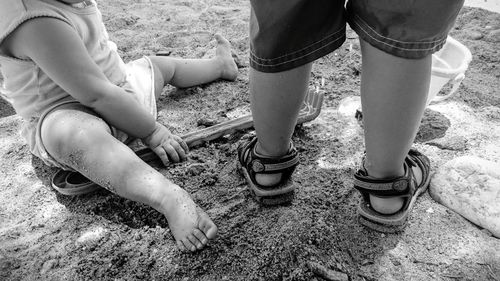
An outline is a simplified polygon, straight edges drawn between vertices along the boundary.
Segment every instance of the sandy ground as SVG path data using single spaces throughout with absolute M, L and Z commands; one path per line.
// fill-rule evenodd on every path
M 203 145 L 192 150 L 186 163 L 159 168 L 161 172 L 188 190 L 198 204 L 208 212 L 220 228 L 219 237 L 206 249 L 195 255 L 179 253 L 173 243 L 165 218 L 148 206 L 122 199 L 104 190 L 90 195 L 71 197 L 59 195 L 49 186 L 49 178 L 55 171 L 31 156 L 18 134 L 21 121 L 4 101 L 0 102 L 0 280 L 353 280 L 500 280 L 500 240 L 434 201 L 425 193 L 416 204 L 407 228 L 402 234 L 385 235 L 367 230 L 356 222 L 357 193 L 352 188 L 352 176 L 363 150 L 362 131 L 354 117 L 338 114 L 338 104 L 345 98 L 359 95 L 360 54 L 356 35 L 349 30 L 347 42 L 335 52 L 317 61 L 313 69 L 311 88 L 325 82 L 321 89 L 326 93 L 321 115 L 315 120 L 296 129 L 294 140 L 301 154 L 301 163 L 295 175 L 300 188 L 291 206 L 264 208 L 253 201 L 243 178 L 236 169 L 236 148 L 239 140 L 252 132 L 240 132 Z M 230 40 L 239 59 L 240 75 L 235 83 L 219 82 L 183 90 L 167 88 L 160 102 L 160 120 L 179 134 L 195 130 L 199 119 L 226 120 L 248 113 L 248 25 L 249 5 L 247 0 L 180 1 L 109 0 L 99 3 L 111 36 L 126 61 L 161 51 L 182 57 L 204 57 L 213 53 L 213 34 L 219 32 Z M 467 46 L 473 54 L 473 60 L 457 95 L 442 103 L 428 106 L 415 146 L 430 157 L 434 167 L 460 155 L 475 155 L 500 163 L 500 14 L 482 9 L 465 7 L 451 35 Z

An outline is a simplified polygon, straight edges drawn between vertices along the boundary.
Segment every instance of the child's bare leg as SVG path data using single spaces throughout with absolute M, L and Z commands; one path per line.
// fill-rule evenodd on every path
M 396 57 L 378 50 L 361 39 L 362 67 L 361 91 L 366 153 L 365 167 L 369 175 L 376 178 L 389 178 L 404 175 L 403 163 L 416 135 L 425 108 L 430 79 L 431 63 L 431 56 L 415 60 Z M 402 209 L 403 198 L 392 198 L 384 199 L 370 195 L 371 205 L 375 210 L 386 214 L 394 213 Z M 421 171 L 417 168 L 413 168 L 417 180 L 421 180 Z
M 217 43 L 216 56 L 209 59 L 183 59 L 160 56 L 152 56 L 150 58 L 154 66 L 161 74 L 160 78 L 163 78 L 163 85 L 170 84 L 177 87 L 184 88 L 211 82 L 217 79 L 235 80 L 238 74 L 238 70 L 231 53 L 231 49 L 229 41 L 217 34 L 215 36 Z
M 182 250 L 186 249 L 192 251 L 203 248 L 217 233 L 217 228 L 208 216 L 196 206 L 186 191 L 170 181 L 157 171 L 145 163 L 128 147 L 114 138 L 110 133 L 108 125 L 98 118 L 89 110 L 79 105 L 71 105 L 64 108 L 58 109 L 47 116 L 42 125 L 41 134 L 44 145 L 52 157 L 61 162 L 72 167 L 93 181 L 113 192 L 128 199 L 148 204 L 165 215 L 178 246 Z
M 251 68 L 249 74 L 252 114 L 258 140 L 256 147 L 256 152 L 265 156 L 283 156 L 288 152 L 291 138 L 295 127 L 298 114 L 306 93 L 311 69 L 312 63 L 311 63 L 286 71 L 275 73 L 266 73 L 260 72 Z M 256 182 L 265 186 L 271 186 L 277 184 L 281 179 L 281 174 L 256 174 Z

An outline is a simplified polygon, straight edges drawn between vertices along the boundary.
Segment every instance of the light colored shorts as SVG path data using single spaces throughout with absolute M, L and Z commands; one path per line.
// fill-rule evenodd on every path
M 456 18 L 465 0 L 348 0 L 346 6 L 346 0 L 251 0 L 250 37 L 250 64 L 252 68 L 262 72 L 279 72 L 292 69 L 313 61 L 333 51 L 341 46 L 346 39 L 346 22 L 365 41 L 378 49 L 395 56 L 412 59 L 417 59 L 425 57 L 439 50 L 446 43 L 447 34 L 454 24 Z
M 148 57 L 143 58 L 130 62 L 126 66 L 126 79 L 124 83 L 120 85 L 126 92 L 134 96 L 139 103 L 143 106 L 156 118 L 157 116 L 157 108 L 155 96 L 155 82 L 154 71 L 152 63 Z M 39 119 L 37 125 L 35 135 L 35 142 L 30 151 L 42 160 L 45 164 L 67 170 L 73 171 L 74 169 L 57 161 L 48 153 L 43 144 L 41 136 L 41 127 L 44 120 L 54 110 L 63 106 L 70 106 L 76 110 L 80 107 L 85 111 L 89 110 L 76 101 L 67 101 L 55 105 L 44 112 Z M 124 132 L 110 126 L 111 132 L 114 137 L 125 144 L 129 144 L 135 139 L 130 137 Z

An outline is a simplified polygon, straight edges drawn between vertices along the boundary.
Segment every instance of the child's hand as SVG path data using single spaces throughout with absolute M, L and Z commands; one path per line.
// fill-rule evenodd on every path
M 181 137 L 173 134 L 164 126 L 157 122 L 156 121 L 156 126 L 153 132 L 142 140 L 146 145 L 150 148 L 161 158 L 162 162 L 166 165 L 170 162 L 174 162 L 175 163 L 187 160 L 188 147 L 187 144 L 183 141 Z

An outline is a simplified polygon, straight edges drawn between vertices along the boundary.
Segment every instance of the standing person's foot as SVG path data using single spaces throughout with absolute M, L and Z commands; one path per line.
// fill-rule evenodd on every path
M 159 209 L 166 217 L 168 221 L 170 229 L 176 241 L 177 246 L 180 250 L 193 252 L 204 248 L 208 243 L 208 242 L 216 237 L 218 231 L 217 227 L 204 211 L 195 204 L 187 192 L 180 187 L 176 186 L 162 202 L 161 206 Z
M 238 69 L 236 64 L 232 56 L 230 42 L 219 34 L 215 34 L 215 38 L 217 42 L 216 54 L 216 58 L 222 62 L 222 71 L 221 78 L 228 80 L 233 81 L 235 80 L 238 74 Z
M 358 211 L 360 223 L 368 227 L 377 231 L 391 233 L 403 230 L 406 225 L 409 214 L 413 207 L 417 199 L 428 187 L 430 180 L 430 161 L 426 156 L 413 149 L 411 149 L 406 158 L 404 164 L 404 175 L 398 177 L 388 178 L 377 178 L 370 175 L 364 167 L 359 170 L 355 173 L 354 187 L 359 190 L 362 196 Z
M 247 181 L 250 190 L 258 201 L 265 205 L 277 205 L 291 202 L 294 197 L 294 192 L 296 185 L 292 179 L 292 175 L 299 161 L 297 150 L 291 144 L 288 151 L 285 155 L 276 157 L 263 156 L 256 152 L 257 138 L 253 138 L 240 144 L 238 148 L 238 156 L 241 170 Z
M 376 211 L 382 214 L 388 215 L 393 214 L 397 212 L 403 208 L 404 199 L 400 197 L 386 198 L 379 197 L 375 195 L 370 195 L 370 203 L 372 208 Z M 418 166 L 411 167 L 417 186 L 420 186 L 423 180 L 422 175 L 422 169 Z M 374 178 L 378 178 L 375 175 Z M 399 176 L 405 176 L 404 175 Z

